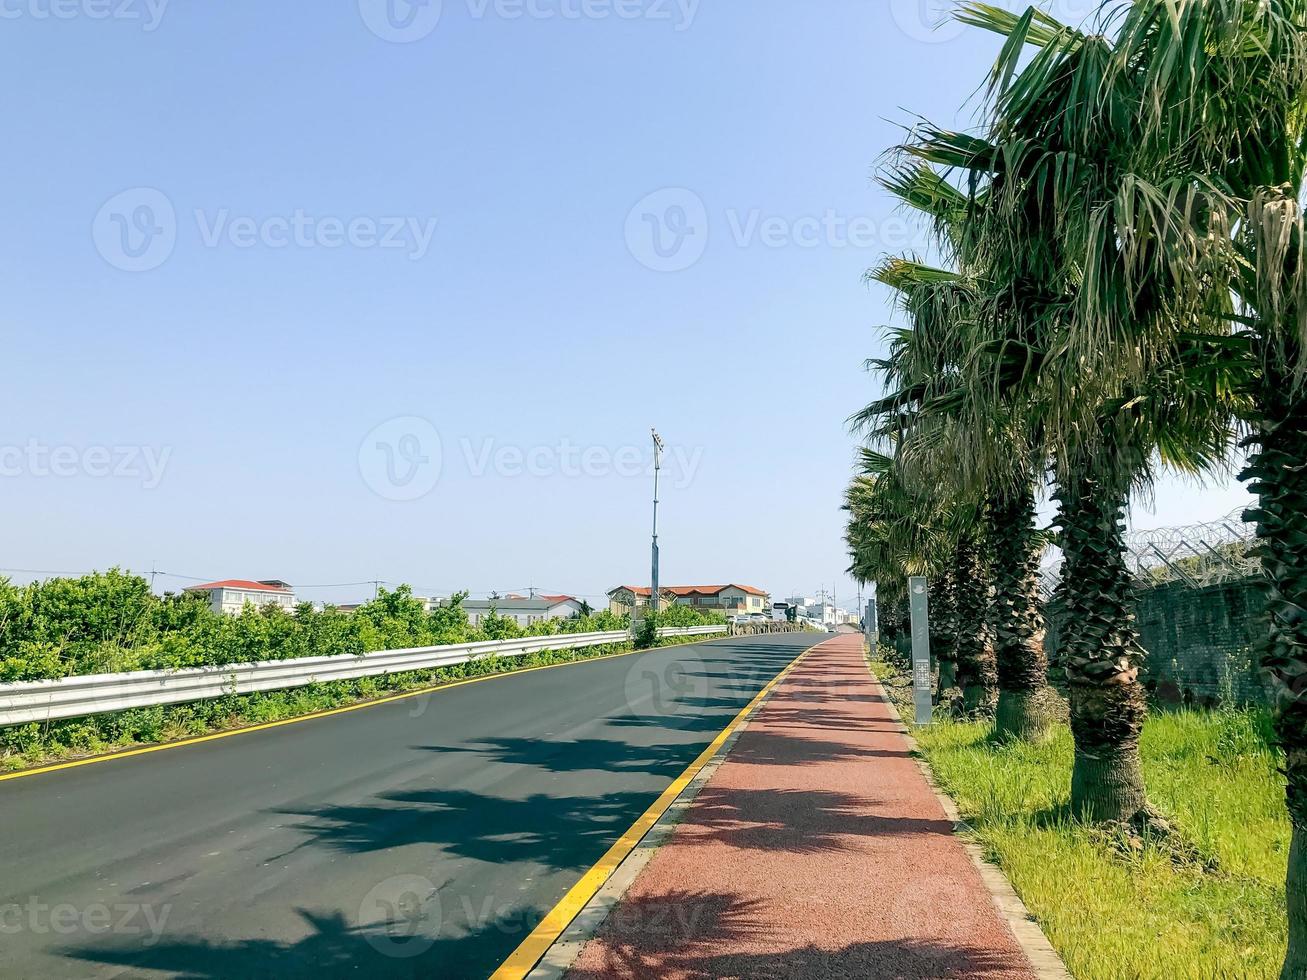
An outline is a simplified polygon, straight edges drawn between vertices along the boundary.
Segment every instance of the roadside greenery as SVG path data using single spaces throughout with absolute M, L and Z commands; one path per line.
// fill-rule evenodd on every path
M 1180 851 L 1166 838 L 1130 837 L 1072 818 L 1067 773 L 1075 750 L 1069 727 L 1060 722 L 1042 743 L 995 738 L 992 723 L 944 718 L 932 726 L 909 727 L 941 787 L 956 802 L 972 836 L 1005 873 L 1077 980 L 1217 980 L 1222 977 L 1276 977 L 1286 949 L 1284 866 L 1290 846 L 1291 826 L 1284 804 L 1283 755 L 1275 749 L 1270 711 L 1254 710 L 1156 711 L 1144 723 L 1140 745 L 1143 770 L 1155 807 L 1184 828 L 1191 846 Z M 884 657 L 871 665 L 905 718 L 911 720 L 911 676 Z
M 1069 812 L 1098 832 L 1144 838 L 1167 836 L 1181 849 L 1200 834 L 1183 815 L 1165 820 L 1142 751 L 1148 706 L 1123 537 L 1130 499 L 1147 493 L 1163 466 L 1191 475 L 1220 472 L 1236 459 L 1236 439 L 1249 454 L 1243 478 L 1258 501 L 1245 518 L 1255 524 L 1267 609 L 1260 653 L 1283 759 L 1294 842 L 1286 856 L 1288 944 L 1282 977 L 1307 980 L 1307 234 L 1303 193 L 1307 169 L 1307 0 L 1105 0 L 1080 24 L 1066 24 L 1037 6 L 1018 13 L 981 0 L 961 0 L 955 19 L 995 37 L 996 57 L 988 76 L 961 84 L 959 102 L 978 90 L 977 125 L 965 133 L 919 121 L 892 152 L 884 182 L 933 232 L 929 264 L 919 255 L 888 256 L 870 276 L 895 290 L 908 326 L 890 331 L 889 357 L 873 362 L 886 391 L 853 418 L 875 452 L 847 496 L 854 574 L 895 596 L 915 568 L 932 577 L 941 691 L 958 711 L 986 725 L 996 709 L 998 728 L 1035 746 L 1051 731 L 1042 682 L 1042 615 L 1029 589 L 1032 551 L 1040 540 L 1031 503 L 1041 494 L 1056 502 L 1056 542 L 1065 557 L 1056 595 L 1066 613 L 1057 666 L 1067 685 L 1073 748 L 1068 769 L 1049 771 L 1070 783 Z
M 673 604 L 652 615 L 647 615 L 639 621 L 634 639 L 637 648 L 644 649 L 659 645 L 657 630 L 667 628 L 684 628 L 711 625 L 725 625 L 727 621 L 725 614 L 708 610 L 698 610 L 692 607 L 677 604 Z
M 143 578 L 116 570 L 71 579 L 53 579 L 18 588 L 0 579 L 0 682 L 43 679 L 81 674 L 144 669 L 170 669 L 491 640 L 625 630 L 629 619 L 606 610 L 567 620 L 547 620 L 523 628 L 513 618 L 492 613 L 472 627 L 457 595 L 448 606 L 427 612 L 406 586 L 384 591 L 352 613 L 302 604 L 295 611 L 248 607 L 239 617 L 213 613 L 204 598 L 190 594 L 154 596 Z M 180 705 L 151 707 L 58 722 L 0 728 L 0 770 L 16 770 L 54 761 L 276 721 L 469 678 L 595 658 L 634 649 L 630 642 L 574 650 L 545 651 L 520 657 L 484 657 L 467 664 L 339 682 L 317 683 L 289 690 L 234 695 Z M 667 612 L 659 626 L 693 626 L 724 622 L 723 618 L 679 606 Z M 698 640 L 678 638 L 650 643 L 659 647 Z
M 510 638 L 626 629 L 629 621 L 606 610 L 569 620 L 546 620 L 524 628 L 508 617 L 491 615 L 472 628 L 458 595 L 449 605 L 427 612 L 408 586 L 380 591 L 375 599 L 348 613 L 330 606 L 320 611 L 303 602 L 292 613 L 274 606 L 247 608 L 241 616 L 215 614 L 203 596 L 188 593 L 154 596 L 145 579 L 116 569 L 75 578 L 58 578 L 19 587 L 0 577 L 0 683 L 75 675 L 151 669 L 171 669 L 345 654 Z

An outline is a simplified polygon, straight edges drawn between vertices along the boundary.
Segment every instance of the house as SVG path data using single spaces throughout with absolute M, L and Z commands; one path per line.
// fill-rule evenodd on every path
M 718 612 L 728 615 L 743 615 L 766 612 L 770 595 L 763 590 L 744 585 L 730 584 L 726 585 L 660 587 L 660 609 L 672 604 L 683 605 L 702 610 Z M 649 606 L 650 588 L 635 586 L 620 586 L 609 591 L 610 610 L 619 616 Z
M 233 579 L 214 582 L 187 588 L 186 592 L 206 595 L 211 609 L 215 612 L 233 615 L 239 614 L 247 602 L 257 607 L 275 605 L 287 611 L 293 610 L 296 604 L 296 598 L 291 586 L 279 580 L 258 581 Z
M 436 609 L 448 604 L 449 599 L 442 597 L 413 596 L 412 598 L 421 604 L 424 612 L 430 613 Z M 355 603 L 330 603 L 337 611 L 345 613 L 353 613 L 366 603 L 357 602 Z
M 468 615 L 470 624 L 476 626 L 493 611 L 497 615 L 515 620 L 518 625 L 525 627 L 544 620 L 573 618 L 582 614 L 585 610 L 582 601 L 574 597 L 564 595 L 524 597 L 516 594 L 492 599 L 464 599 L 461 605 Z

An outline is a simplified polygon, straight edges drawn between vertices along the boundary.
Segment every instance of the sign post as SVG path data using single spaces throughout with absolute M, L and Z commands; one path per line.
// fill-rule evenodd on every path
M 926 725 L 932 722 L 932 675 L 930 655 L 928 599 L 927 578 L 918 576 L 909 578 L 909 599 L 913 663 L 913 684 L 916 725 Z
M 873 652 L 877 649 L 879 638 L 877 616 L 877 604 L 875 598 L 870 598 L 867 602 L 864 617 L 864 626 L 867 643 Z

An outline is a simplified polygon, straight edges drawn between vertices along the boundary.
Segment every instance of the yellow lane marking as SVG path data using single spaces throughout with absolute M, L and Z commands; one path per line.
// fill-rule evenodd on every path
M 765 686 L 732 720 L 688 767 L 657 799 L 563 897 L 538 925 L 491 976 L 489 980 L 524 980 L 553 944 L 688 785 L 744 720 L 794 668 L 822 644 L 818 643 L 802 653 Z
M 285 719 L 154 745 L 147 746 L 0 775 L 0 782 L 13 780 L 189 746 L 342 714 L 490 680 L 521 675 L 543 670 L 611 659 L 649 652 L 654 650 L 634 650 L 565 662 L 491 674 L 427 687 L 408 692 Z M 669 646 L 654 649 L 667 650 Z

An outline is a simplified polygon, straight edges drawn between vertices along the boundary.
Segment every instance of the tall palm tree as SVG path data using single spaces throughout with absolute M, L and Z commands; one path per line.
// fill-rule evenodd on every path
M 987 308 L 978 318 L 985 355 L 972 359 L 974 412 L 990 415 L 1002 404 L 1030 407 L 1030 432 L 1037 432 L 1051 458 L 1065 566 L 1058 593 L 1068 616 L 1063 638 L 1076 749 L 1071 788 L 1073 811 L 1091 820 L 1152 822 L 1137 748 L 1147 703 L 1138 672 L 1143 658 L 1132 614 L 1132 583 L 1124 558 L 1124 513 L 1131 491 L 1150 482 L 1154 456 L 1189 467 L 1209 466 L 1227 450 L 1228 433 L 1216 390 L 1206 391 L 1180 373 L 1180 351 L 1203 327 L 1200 289 L 1176 287 L 1176 253 L 1203 251 L 1193 225 L 1162 215 L 1155 205 L 1168 174 L 1137 175 L 1130 159 L 1141 128 L 1139 79 L 1114 71 L 1115 41 L 1105 33 L 1082 34 L 1032 9 L 1019 17 L 981 3 L 964 4 L 960 19 L 1005 34 L 1006 41 L 990 78 L 992 109 L 982 137 L 926 128 L 910 149 L 929 161 L 965 170 L 971 187 L 982 187 L 987 206 L 969 211 L 971 256 L 983 275 L 1004 286 L 987 293 Z M 1141 232 L 1138 240 L 1121 240 L 1118 221 Z
M 1155 166 L 1190 174 L 1198 205 L 1178 215 L 1223 247 L 1218 265 L 1207 253 L 1180 254 L 1190 262 L 1183 279 L 1205 289 L 1215 301 L 1212 313 L 1239 326 L 1229 357 L 1244 355 L 1253 369 L 1247 385 L 1250 462 L 1243 475 L 1259 502 L 1245 517 L 1256 522 L 1266 586 L 1267 629 L 1261 656 L 1272 689 L 1278 737 L 1286 755 L 1287 803 L 1294 831 L 1287 876 L 1289 942 L 1283 977 L 1307 978 L 1307 285 L 1302 194 L 1307 175 L 1307 1 L 1201 0 L 1168 12 L 1156 3 L 1132 2 L 1121 24 L 1117 73 L 1138 76 L 1145 115 L 1135 150 L 1136 168 Z M 1233 293 L 1238 305 L 1231 311 L 1224 300 Z
M 871 432 L 888 421 L 912 433 L 900 446 L 906 469 L 918 483 L 970 502 L 960 526 L 957 552 L 944 580 L 932 584 L 932 620 L 958 621 L 956 657 L 966 708 L 986 715 L 998 702 L 998 731 L 1025 738 L 1043 737 L 1054 715 L 1044 652 L 1041 595 L 1033 571 L 1044 544 L 1034 524 L 1035 462 L 1032 446 L 1011 418 L 968 415 L 959 396 L 964 364 L 975 348 L 974 320 L 981 293 L 994 285 L 973 275 L 965 251 L 964 233 L 969 209 L 980 206 L 926 165 L 907 163 L 891 168 L 881 180 L 889 191 L 932 223 L 942 252 L 959 271 L 938 268 L 904 257 L 888 257 L 869 277 L 895 290 L 912 329 L 892 332 L 889 357 L 873 362 L 890 393 L 854 416 L 853 424 Z M 948 660 L 942 666 L 942 688 L 950 681 Z
M 851 514 L 846 535 L 853 561 L 848 571 L 861 582 L 895 583 L 885 590 L 887 596 L 906 595 L 906 577 L 924 575 L 931 581 L 930 647 L 939 669 L 937 697 L 950 702 L 961 697 L 956 684 L 957 621 L 954 614 L 953 521 L 948 500 L 936 495 L 918 493 L 903 480 L 897 456 L 888 456 L 865 447 L 859 454 L 859 470 L 846 494 L 845 509 Z

